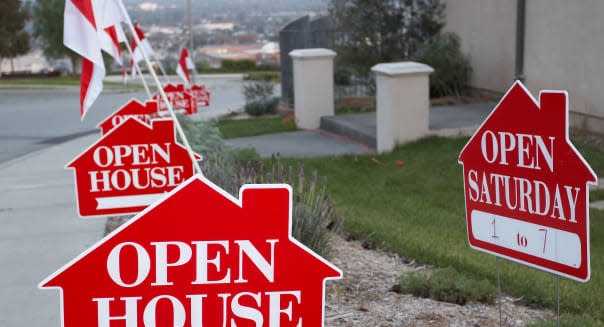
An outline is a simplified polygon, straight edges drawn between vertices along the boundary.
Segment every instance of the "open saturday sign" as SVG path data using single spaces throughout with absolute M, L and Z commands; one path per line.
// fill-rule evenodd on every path
M 61 288 L 62 314 L 65 327 L 86 326 L 146 326 L 202 327 L 207 326 L 256 326 L 277 327 L 322 326 L 324 315 L 324 285 L 326 280 L 341 278 L 341 271 L 291 237 L 292 190 L 288 185 L 246 185 L 240 191 L 238 200 L 202 177 L 196 176 L 184 182 L 161 201 L 155 203 L 40 283 L 41 288 Z
M 588 184 L 596 182 L 596 176 L 587 163 L 568 139 L 568 94 L 561 91 L 541 91 L 538 103 L 520 82 L 516 82 L 467 144 L 460 154 L 459 162 L 463 165 L 468 238 L 472 247 L 554 273 L 582 281 L 588 281 L 590 273 L 589 250 L 589 191 Z
M 175 141 L 174 124 L 172 120 L 159 119 L 151 121 L 150 126 L 137 119 L 130 117 L 110 131 L 65 167 L 75 169 L 77 199 L 79 215 L 83 217 L 137 213 L 193 175 L 193 163 L 187 150 Z

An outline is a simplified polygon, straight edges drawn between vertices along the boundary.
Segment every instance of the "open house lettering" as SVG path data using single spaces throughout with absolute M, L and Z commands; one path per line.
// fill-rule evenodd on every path
M 501 172 L 502 168 L 511 166 L 532 171 L 539 171 L 542 175 L 555 173 L 556 147 L 557 143 L 555 137 L 490 130 L 485 130 L 480 139 L 482 158 L 487 163 L 484 170 L 468 169 L 466 177 L 469 188 L 468 196 L 471 201 L 497 207 L 502 207 L 512 210 L 533 214 L 548 219 L 554 219 L 574 223 L 581 219 L 585 219 L 585 210 L 576 210 L 577 200 L 586 195 L 580 186 L 559 184 L 550 182 L 545 182 L 537 178 L 529 178 L 509 175 Z M 535 173 L 527 175 L 539 175 Z
M 235 285 L 243 285 L 237 289 L 253 288 L 257 281 L 250 280 L 253 272 L 258 279 L 258 271 L 263 283 L 275 283 L 275 249 L 280 242 L 276 239 L 267 239 L 265 245 L 254 244 L 249 240 L 222 240 L 182 242 L 178 241 L 160 242 L 151 242 L 145 245 L 134 242 L 122 242 L 113 247 L 106 259 L 107 272 L 112 282 L 121 287 L 134 290 L 132 295 L 118 298 L 108 297 L 92 298 L 97 307 L 99 327 L 109 327 L 112 321 L 120 320 L 130 327 L 142 325 L 149 327 L 156 326 L 156 319 L 165 319 L 169 315 L 170 326 L 183 327 L 188 320 L 192 327 L 208 326 L 207 318 L 222 316 L 222 323 L 214 326 L 235 326 L 252 322 L 256 326 L 278 327 L 283 326 L 302 327 L 302 319 L 296 309 L 302 300 L 300 290 L 258 291 L 256 286 L 252 291 L 222 292 L 192 292 L 188 294 L 174 293 L 175 282 L 180 290 L 193 290 L 202 286 L 217 285 L 224 290 Z M 158 289 L 158 295 L 144 299 L 134 291 L 140 287 Z M 183 281 L 172 276 L 180 269 L 193 270 L 189 280 Z M 124 277 L 124 266 L 130 269 Z M 159 312 L 160 305 L 163 311 Z
M 96 192 L 132 189 L 142 190 L 147 189 L 157 189 L 178 186 L 183 180 L 184 167 L 180 165 L 171 165 L 170 147 L 172 143 L 160 143 L 104 146 L 97 147 L 93 153 L 93 160 L 98 169 L 89 171 L 90 185 L 90 192 Z

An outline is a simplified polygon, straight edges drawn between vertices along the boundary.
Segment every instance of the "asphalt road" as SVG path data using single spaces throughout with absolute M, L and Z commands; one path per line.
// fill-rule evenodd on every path
M 84 121 L 80 121 L 79 108 L 79 87 L 62 87 L 57 89 L 11 90 L 0 90 L 0 163 L 46 147 L 72 139 L 79 136 L 97 132 L 96 125 L 107 116 L 131 98 L 146 99 L 145 93 L 139 91 L 105 90 L 90 109 Z
M 16 158 L 31 152 L 81 136 L 98 132 L 97 124 L 133 97 L 143 101 L 147 96 L 143 89 L 132 89 L 106 88 L 90 109 L 84 120 L 80 122 L 79 109 L 79 86 L 63 86 L 55 89 L 44 88 L 40 89 L 15 90 L 7 88 L 0 88 L 0 163 Z M 211 107 L 199 108 L 199 114 L 192 118 L 198 120 L 214 119 L 231 111 L 238 110 L 243 107 L 242 83 L 241 76 L 205 77 L 202 81 L 211 92 Z

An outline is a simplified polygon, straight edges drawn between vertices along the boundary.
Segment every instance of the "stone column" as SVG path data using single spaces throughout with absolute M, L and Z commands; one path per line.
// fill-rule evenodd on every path
M 317 129 L 320 127 L 320 117 L 334 115 L 334 88 L 333 61 L 336 54 L 333 50 L 318 48 L 316 49 L 302 49 L 294 50 L 289 53 L 293 60 L 294 103 L 294 109 L 297 128 Z
M 420 63 L 408 61 L 410 62 L 384 63 L 372 66 L 372 71 L 376 74 L 377 94 L 376 124 L 377 128 L 377 153 L 392 151 L 397 144 L 415 140 L 426 135 L 429 128 L 429 74 L 434 71 L 432 67 Z

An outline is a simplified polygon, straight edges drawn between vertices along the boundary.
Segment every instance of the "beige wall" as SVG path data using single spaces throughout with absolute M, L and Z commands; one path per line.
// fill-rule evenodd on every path
M 577 113 L 604 119 L 604 67 L 601 63 L 604 52 L 604 21 L 600 18 L 604 10 L 604 1 L 596 0 L 569 1 L 565 0 L 526 0 L 524 73 L 526 86 L 536 95 L 541 89 L 564 89 L 569 91 L 570 109 Z M 447 0 L 447 30 L 457 33 L 461 37 L 463 51 L 470 55 L 474 72 L 472 78 L 472 86 L 505 92 L 511 85 L 514 75 L 515 53 L 516 1 L 486 0 Z
M 462 51 L 470 56 L 473 71 L 472 76 L 472 82 L 473 86 L 501 92 L 507 90 L 514 80 L 515 42 L 516 10 L 515 1 L 511 0 L 446 0 L 447 9 L 446 14 L 447 23 L 446 30 L 455 33 L 461 37 Z

